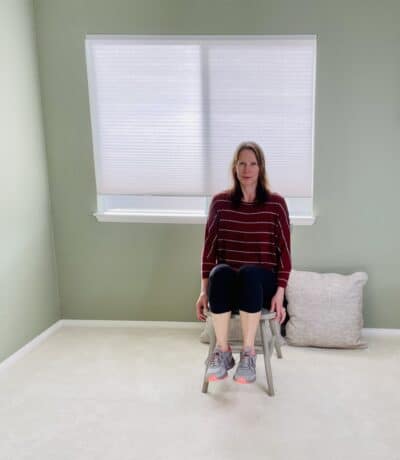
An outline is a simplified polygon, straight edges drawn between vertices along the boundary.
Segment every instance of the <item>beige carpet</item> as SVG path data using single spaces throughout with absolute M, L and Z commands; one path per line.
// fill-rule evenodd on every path
M 238 385 L 232 379 L 233 369 L 228 380 L 210 384 L 208 394 L 202 394 L 201 389 L 207 346 L 198 342 L 199 329 L 171 327 L 87 327 L 65 326 L 57 331 L 32 351 L 0 373 L 0 460 L 65 460 L 181 459 L 234 460 L 238 459 L 331 460 L 400 460 L 400 334 L 378 334 L 371 331 L 364 333 L 370 348 L 363 350 L 332 350 L 283 346 L 283 359 L 272 358 L 276 395 L 270 398 L 265 391 L 266 381 L 262 357 L 257 360 L 257 382 L 251 385 Z

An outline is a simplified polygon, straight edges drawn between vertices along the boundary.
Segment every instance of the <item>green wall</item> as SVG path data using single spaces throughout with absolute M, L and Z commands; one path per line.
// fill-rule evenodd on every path
M 0 195 L 1 213 L 0 236 L 1 270 L 0 281 L 0 362 L 32 339 L 61 317 L 57 286 L 55 257 L 51 219 L 48 180 L 42 123 L 32 2 L 24 0 L 0 0 L 0 123 L 1 129 L 0 152 Z
M 400 251 L 395 236 L 400 225 L 395 180 L 399 174 L 400 66 L 400 29 L 398 25 L 400 3 L 396 1 L 261 0 L 257 1 L 187 0 L 34 0 L 51 195 L 52 199 L 62 318 L 195 321 L 194 306 L 200 286 L 200 256 L 203 234 L 203 225 L 98 223 L 92 214 L 97 208 L 84 49 L 84 34 L 316 34 L 318 42 L 316 105 L 315 172 L 315 207 L 317 218 L 315 225 L 294 227 L 292 240 L 294 268 L 347 273 L 357 270 L 368 271 L 369 280 L 365 293 L 365 327 L 400 328 L 398 269 Z

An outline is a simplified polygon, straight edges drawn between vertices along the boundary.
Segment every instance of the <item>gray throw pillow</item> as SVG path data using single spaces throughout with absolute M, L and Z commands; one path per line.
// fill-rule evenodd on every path
M 364 272 L 358 272 L 348 275 L 344 275 L 333 273 L 320 273 L 292 270 L 289 279 L 286 291 L 286 297 L 288 301 L 288 312 L 290 318 L 286 326 L 286 340 L 289 345 L 340 348 L 367 348 L 367 344 L 361 337 L 363 325 L 362 305 L 363 289 L 369 276 Z

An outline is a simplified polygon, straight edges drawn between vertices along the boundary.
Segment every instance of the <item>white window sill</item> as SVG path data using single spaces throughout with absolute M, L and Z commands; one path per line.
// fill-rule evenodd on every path
M 129 212 L 125 211 L 117 211 L 97 212 L 93 214 L 99 222 L 113 222 L 128 223 L 132 222 L 141 223 L 156 223 L 189 224 L 205 224 L 207 220 L 207 216 L 203 213 L 181 213 L 165 212 L 161 211 L 156 213 L 154 212 L 145 212 L 141 211 L 135 212 Z M 316 217 L 314 216 L 302 216 L 290 215 L 290 221 L 292 225 L 311 225 L 315 223 Z

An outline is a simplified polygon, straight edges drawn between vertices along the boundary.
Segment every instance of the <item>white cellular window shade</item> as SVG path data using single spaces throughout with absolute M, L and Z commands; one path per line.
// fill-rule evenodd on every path
M 204 212 L 209 197 L 231 185 L 229 172 L 231 159 L 236 146 L 245 139 L 260 143 L 266 155 L 268 176 L 273 190 L 285 196 L 289 203 L 307 203 L 312 211 L 314 101 L 316 41 L 314 36 L 122 36 L 87 36 L 86 49 L 96 180 L 99 208 L 126 210 L 139 209 L 143 212 L 154 210 L 167 213 L 172 210 L 186 212 Z

